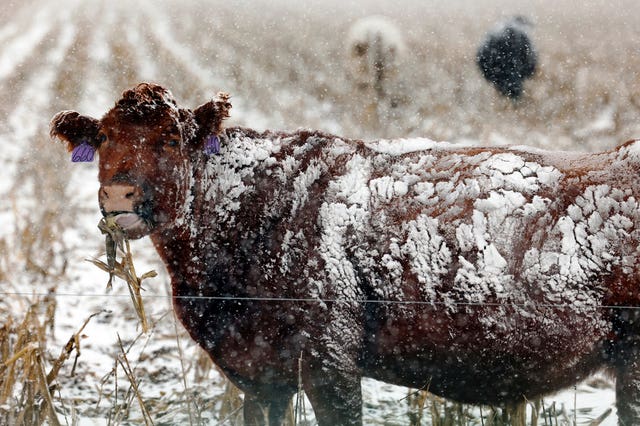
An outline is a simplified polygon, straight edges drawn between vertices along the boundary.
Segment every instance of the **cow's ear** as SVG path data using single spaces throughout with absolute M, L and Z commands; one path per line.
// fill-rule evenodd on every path
M 224 119 L 228 118 L 230 114 L 229 111 L 232 106 L 229 100 L 231 96 L 227 93 L 221 92 L 214 99 L 196 108 L 193 112 L 198 129 L 197 133 L 200 139 L 205 139 L 210 136 L 217 136 L 222 130 L 222 124 Z
M 100 124 L 98 120 L 94 118 L 81 115 L 77 112 L 73 111 L 63 111 L 56 114 L 51 121 L 50 126 L 50 134 L 52 138 L 57 138 L 65 142 L 68 150 L 72 152 L 80 146 L 86 144 L 96 150 L 102 141 L 99 137 Z

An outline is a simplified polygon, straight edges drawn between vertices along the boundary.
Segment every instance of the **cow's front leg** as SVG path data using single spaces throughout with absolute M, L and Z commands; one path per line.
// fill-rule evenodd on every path
M 335 303 L 321 323 L 327 325 L 312 342 L 303 358 L 301 373 L 305 392 L 310 400 L 319 426 L 330 426 L 362 425 L 362 405 L 361 382 L 362 372 L 359 363 L 362 349 L 363 327 L 363 318 L 361 308 L 358 304 Z
M 288 394 L 283 394 L 275 391 L 267 398 L 261 398 L 251 394 L 245 393 L 243 410 L 244 422 L 244 426 L 279 426 L 283 425 L 287 409 L 292 396 Z
M 362 426 L 362 401 L 360 375 L 349 374 L 335 370 L 319 368 L 305 375 L 304 384 L 305 391 L 312 405 L 319 426 Z

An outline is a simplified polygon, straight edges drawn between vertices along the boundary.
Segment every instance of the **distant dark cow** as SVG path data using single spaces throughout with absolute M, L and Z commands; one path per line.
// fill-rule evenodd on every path
M 640 142 L 631 141 L 611 151 L 590 154 L 507 147 L 461 147 L 422 139 L 364 142 L 313 131 L 259 132 L 241 128 L 220 128 L 231 107 L 225 94 L 193 110 L 179 108 L 168 91 L 156 85 L 142 84 L 129 91 L 100 120 L 65 111 L 52 118 L 51 134 L 65 141 L 69 149 L 95 148 L 99 156 L 100 206 L 104 215 L 114 216 L 131 239 L 149 235 L 171 274 L 174 308 L 187 330 L 245 395 L 245 424 L 265 424 L 265 411 L 271 424 L 281 424 L 286 406 L 298 388 L 298 373 L 320 425 L 356 425 L 362 422 L 360 380 L 364 376 L 432 392 L 465 403 L 500 405 L 530 400 L 571 385 L 605 366 L 615 372 L 619 424 L 640 424 L 640 322 L 637 307 L 640 302 Z
M 503 95 L 517 100 L 522 94 L 524 81 L 533 75 L 536 69 L 537 56 L 527 32 L 530 23 L 523 16 L 517 16 L 488 34 L 485 40 L 478 50 L 476 58 L 479 67 L 484 77 Z

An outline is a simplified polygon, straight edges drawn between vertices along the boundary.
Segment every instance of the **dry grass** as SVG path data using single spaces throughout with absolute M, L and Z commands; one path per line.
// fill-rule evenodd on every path
M 142 282 L 146 279 L 156 277 L 157 273 L 153 270 L 145 273 L 140 276 L 137 275 L 129 242 L 122 230 L 112 217 L 108 217 L 101 220 L 98 227 L 105 236 L 105 242 L 107 259 L 106 263 L 96 259 L 89 259 L 93 264 L 109 274 L 107 289 L 110 290 L 112 286 L 113 278 L 117 277 L 126 282 L 133 305 L 134 310 L 139 318 L 143 332 L 146 333 L 149 331 L 149 325 L 145 311 L 141 293 L 142 289 Z M 117 261 L 118 250 L 121 254 L 121 260 Z
M 60 424 L 56 408 L 65 405 L 60 401 L 55 401 L 56 382 L 62 367 L 74 351 L 79 357 L 81 334 L 90 318 L 83 323 L 77 332 L 73 334 L 57 358 L 49 359 L 47 340 L 54 319 L 53 314 L 54 297 L 47 297 L 43 299 L 35 298 L 20 321 L 10 316 L 0 329 L 0 423 L 15 425 L 41 425 L 46 422 L 54 426 Z M 74 375 L 74 368 L 67 374 Z
M 13 232 L 0 239 L 0 282 L 4 291 L 0 305 L 0 318 L 4 318 L 0 326 L 0 424 L 30 425 L 47 423 L 53 425 L 59 424 L 55 408 L 61 404 L 55 402 L 56 381 L 62 366 L 74 350 L 80 353 L 80 334 L 86 323 L 80 326 L 78 332 L 74 334 L 57 358 L 49 357 L 49 338 L 54 328 L 57 302 L 55 281 L 65 273 L 66 262 L 61 254 L 64 250 L 64 244 L 56 240 L 64 226 L 54 210 L 57 204 L 53 202 L 27 216 L 19 214 L 25 206 L 20 200 L 12 196 L 6 198 L 10 203 L 14 226 Z M 44 178 L 43 169 L 31 168 L 34 164 L 30 163 L 22 171 L 12 189 L 12 194 L 23 192 L 30 193 L 44 200 L 56 193 L 53 189 L 55 179 Z M 47 294 L 31 296 L 24 286 L 24 282 L 38 282 L 41 289 L 34 291 Z M 44 195 L 47 189 L 52 189 L 52 193 Z
M 423 390 L 409 390 L 407 398 L 407 406 L 408 425 L 413 426 L 428 424 L 435 426 L 464 426 L 472 424 L 477 424 L 489 426 L 537 426 L 541 424 L 547 425 L 546 420 L 546 413 L 542 412 L 541 399 L 533 403 L 526 401 L 513 406 L 501 407 L 476 407 L 449 401 Z M 539 417 L 544 414 L 544 422 L 539 422 Z M 558 416 L 556 415 L 555 420 L 558 424 Z M 527 420 L 527 411 L 530 415 Z

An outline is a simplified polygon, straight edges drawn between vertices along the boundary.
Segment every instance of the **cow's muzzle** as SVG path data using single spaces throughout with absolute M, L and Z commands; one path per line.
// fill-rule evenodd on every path
M 103 185 L 99 191 L 99 201 L 102 213 L 106 217 L 113 217 L 116 223 L 121 227 L 128 239 L 137 239 L 149 234 L 151 228 L 148 220 L 142 215 L 138 211 L 142 201 L 142 190 L 134 186 L 122 184 Z

